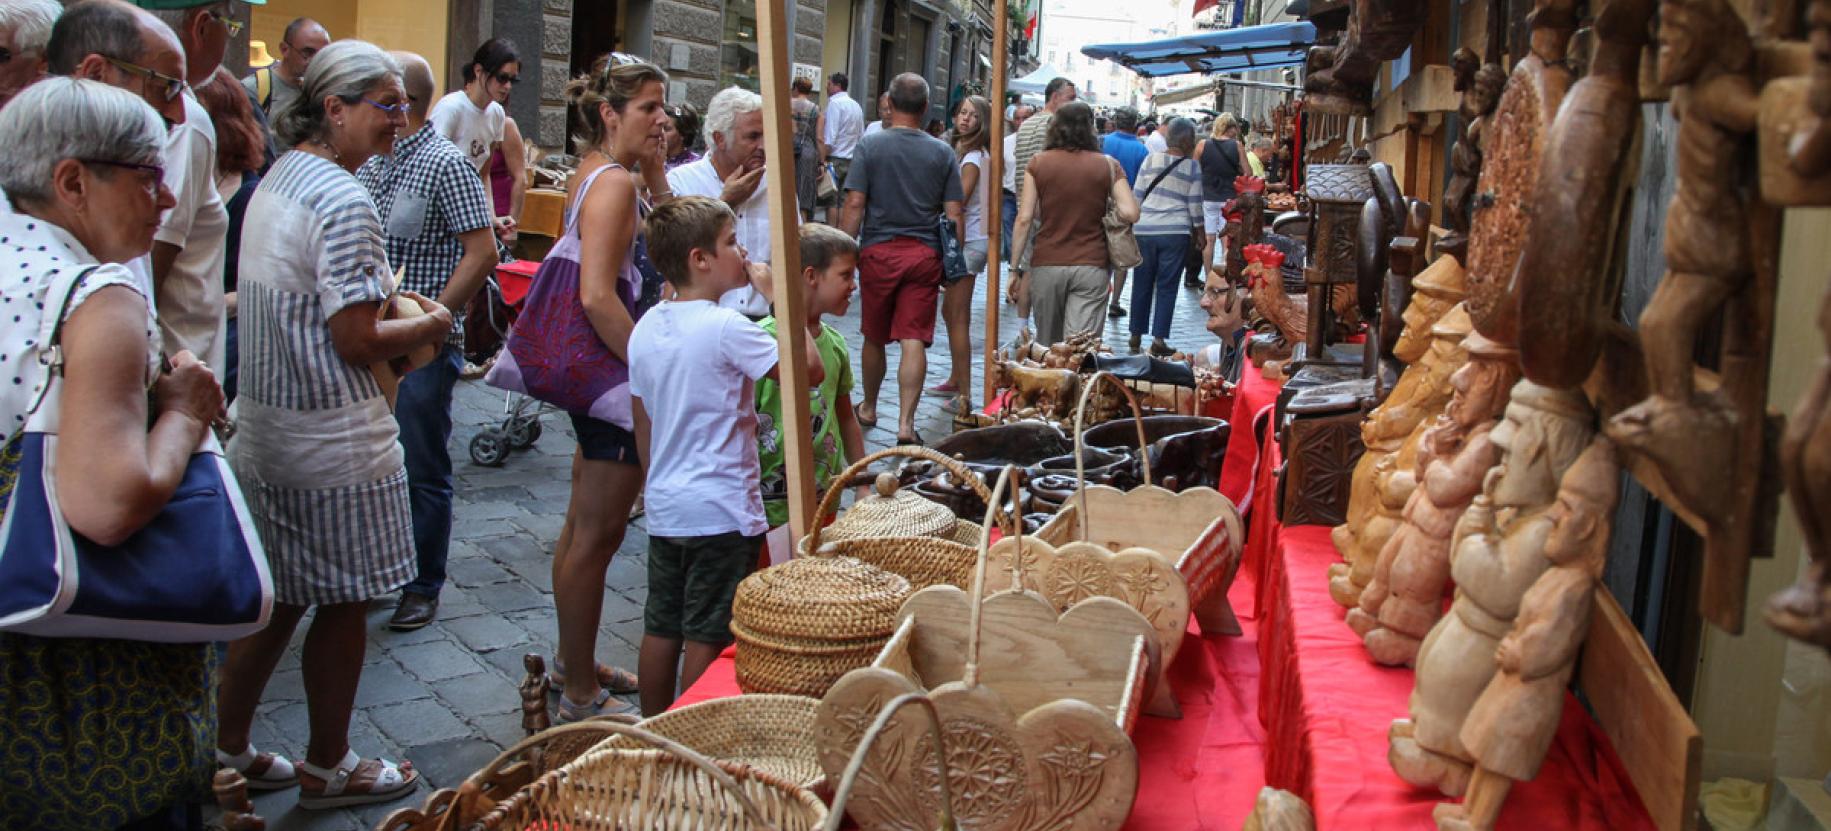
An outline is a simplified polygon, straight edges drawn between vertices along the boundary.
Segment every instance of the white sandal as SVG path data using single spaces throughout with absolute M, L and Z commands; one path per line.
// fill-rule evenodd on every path
M 231 755 L 218 748 L 214 753 L 219 765 L 232 769 L 241 774 L 251 791 L 279 790 L 297 785 L 299 780 L 297 770 L 289 760 L 276 754 L 259 752 L 250 744 L 239 754 Z
M 346 793 L 356 769 L 365 762 L 351 748 L 334 769 L 325 769 L 302 760 L 299 766 L 302 771 L 324 782 L 322 790 L 314 793 L 302 783 L 298 807 L 309 810 L 354 806 L 395 800 L 412 792 L 419 779 L 418 772 L 412 769 L 410 763 L 400 765 L 381 759 L 372 760 L 380 767 L 380 771 L 364 792 Z

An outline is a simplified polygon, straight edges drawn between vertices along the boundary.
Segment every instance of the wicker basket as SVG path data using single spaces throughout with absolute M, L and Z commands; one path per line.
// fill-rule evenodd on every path
M 731 629 L 736 641 L 736 677 L 739 687 L 749 693 L 781 693 L 819 697 L 845 672 L 869 663 L 894 631 L 896 613 L 911 591 L 908 579 L 851 557 L 799 558 L 758 572 L 741 582 L 733 599 Z
M 825 776 L 816 754 L 812 731 L 818 699 L 794 695 L 752 694 L 709 700 L 658 715 L 639 723 L 641 728 L 677 742 L 714 759 L 746 764 L 784 780 L 809 788 Z M 642 743 L 620 734 L 600 744 L 603 748 L 641 749 Z
M 827 825 L 828 812 L 824 804 L 810 791 L 755 768 L 734 762 L 709 760 L 696 751 L 642 729 L 617 725 L 615 733 L 651 745 L 654 749 L 628 750 L 599 746 L 558 769 L 545 774 L 487 816 L 483 827 L 505 829 L 551 828 L 572 831 L 611 831 L 615 829 L 722 831 L 807 831 Z
M 984 529 L 976 523 L 954 518 L 950 511 L 907 490 L 898 490 L 894 475 L 881 473 L 876 484 L 879 496 L 868 498 L 850 508 L 832 527 L 822 529 L 819 524 L 836 510 L 846 482 L 878 460 L 900 456 L 930 461 L 946 469 L 956 481 L 968 483 L 983 500 L 990 496 L 980 477 L 958 461 L 925 447 L 894 447 L 863 457 L 835 478 L 820 504 L 812 532 L 799 542 L 798 555 L 849 556 L 908 578 L 914 592 L 939 583 L 964 588 L 970 587 L 977 543 Z M 945 524 L 934 518 L 945 516 Z

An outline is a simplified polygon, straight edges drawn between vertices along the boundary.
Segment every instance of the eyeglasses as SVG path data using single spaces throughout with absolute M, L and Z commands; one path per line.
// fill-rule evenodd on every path
M 381 111 L 388 116 L 405 116 L 408 112 L 411 105 L 407 100 L 391 105 L 386 105 L 364 96 L 360 99 L 365 103 Z
M 289 49 L 297 52 L 308 62 L 316 55 L 319 49 L 311 47 L 301 48 L 294 45 L 284 39 L 281 43 Z
M 510 74 L 506 72 L 499 72 L 494 75 L 495 80 L 500 84 L 507 85 L 518 83 L 520 79 L 518 75 Z
M 219 11 L 212 10 L 205 13 L 207 16 L 225 26 L 230 37 L 234 37 L 240 34 L 245 25 L 243 22 L 231 18 L 225 14 Z
M 0 64 L 9 63 L 13 56 L 12 51 L 8 48 L 4 47 L 0 47 Z
M 185 81 L 127 61 L 111 57 L 105 57 L 108 62 L 124 72 L 142 77 L 146 82 L 163 84 L 163 98 L 168 101 L 176 99 L 188 85 Z
M 106 159 L 83 158 L 77 160 L 86 164 L 94 164 L 131 170 L 141 173 L 143 178 L 143 184 L 148 193 L 155 194 L 164 179 L 165 169 L 159 165 L 138 163 Z

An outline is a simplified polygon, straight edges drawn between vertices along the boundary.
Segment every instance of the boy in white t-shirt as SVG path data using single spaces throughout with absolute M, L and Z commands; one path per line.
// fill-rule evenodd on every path
M 738 312 L 718 306 L 719 297 L 749 280 L 745 250 L 737 243 L 734 214 L 723 201 L 702 197 L 679 197 L 660 206 L 647 219 L 645 230 L 651 260 L 675 290 L 675 298 L 651 309 L 634 327 L 627 342 L 637 444 L 646 467 L 645 506 L 650 542 L 643 640 L 639 654 L 640 700 L 645 717 L 664 711 L 675 700 L 677 680 L 689 687 L 730 641 L 731 603 L 738 584 L 760 561 L 767 524 L 760 493 L 754 382 L 763 378 L 778 379 L 776 340 Z M 813 386 L 824 381 L 824 366 L 811 338 L 804 357 Z

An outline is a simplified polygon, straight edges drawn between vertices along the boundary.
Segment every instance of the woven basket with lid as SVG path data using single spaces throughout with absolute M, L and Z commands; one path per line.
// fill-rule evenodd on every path
M 733 601 L 731 629 L 737 643 L 736 668 L 738 685 L 746 692 L 786 693 L 820 697 L 843 673 L 869 663 L 894 631 L 898 609 L 912 591 L 908 579 L 851 557 L 797 558 L 753 574 L 740 583 Z
M 856 558 L 908 578 L 914 592 L 940 583 L 967 589 L 975 559 L 975 547 L 983 529 L 976 523 L 955 517 L 951 510 L 899 485 L 896 475 L 881 472 L 875 481 L 875 494 L 861 499 L 825 529 L 816 522 L 811 533 L 798 542 L 797 556 L 843 556 Z M 952 479 L 974 489 L 982 499 L 990 496 L 979 476 L 959 461 L 921 446 L 893 447 L 861 458 L 834 479 L 816 512 L 819 521 L 835 513 L 846 482 L 881 458 L 900 457 L 925 460 L 938 464 Z

